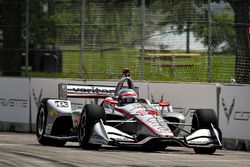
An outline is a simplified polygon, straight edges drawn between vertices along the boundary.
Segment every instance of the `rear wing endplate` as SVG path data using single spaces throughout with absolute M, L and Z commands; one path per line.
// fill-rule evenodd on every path
M 90 85 L 72 84 L 66 84 L 62 83 L 58 85 L 58 93 L 59 99 L 76 98 L 104 98 L 109 97 L 114 95 L 116 88 L 116 86 L 112 86 L 94 85 Z

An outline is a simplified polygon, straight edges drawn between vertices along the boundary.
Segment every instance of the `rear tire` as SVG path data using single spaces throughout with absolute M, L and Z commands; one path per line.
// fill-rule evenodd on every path
M 213 124 L 214 128 L 218 130 L 219 134 L 219 138 L 221 138 L 221 132 L 218 127 L 218 120 L 216 115 L 214 111 L 215 110 L 209 109 L 199 109 L 194 112 L 192 122 L 192 127 L 191 132 L 193 132 L 200 129 L 211 129 L 211 124 Z M 193 149 L 196 154 L 211 154 L 215 153 L 216 149 L 217 148 L 206 148 L 198 147 Z
M 51 138 L 46 137 L 45 134 L 47 123 L 48 112 L 47 105 L 47 101 L 50 99 L 43 99 L 41 102 L 37 115 L 36 124 L 36 134 L 38 142 L 43 145 L 52 146 L 61 147 L 65 145 L 66 143 L 66 141 L 53 139 Z
M 80 121 L 78 134 L 79 144 L 81 148 L 86 149 L 99 149 L 101 146 L 101 144 L 95 144 L 89 143 L 90 138 L 92 133 L 93 125 L 101 119 L 104 121 L 105 121 L 105 112 L 102 106 L 90 104 L 86 104 L 88 105 L 85 105 L 83 110 L 81 114 L 81 118 Z

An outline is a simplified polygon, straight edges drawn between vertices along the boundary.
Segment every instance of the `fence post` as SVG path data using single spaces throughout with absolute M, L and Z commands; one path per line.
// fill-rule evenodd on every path
M 212 15 L 211 10 L 211 0 L 208 0 L 208 82 L 211 82 L 212 80 L 212 20 L 211 13 Z
M 83 76 L 83 72 L 84 64 L 83 66 L 84 56 L 84 33 L 85 29 L 84 31 L 85 25 L 85 0 L 82 0 L 81 9 L 81 21 L 80 26 L 81 24 L 80 28 L 81 26 L 81 34 L 80 49 L 80 77 L 82 80 Z
M 32 123 L 32 118 L 31 101 L 31 79 L 29 73 L 29 45 L 30 31 L 29 27 L 30 21 L 29 17 L 30 13 L 29 10 L 30 4 L 30 0 L 26 0 L 26 10 L 25 8 L 26 12 L 25 17 L 26 17 L 25 24 L 25 76 L 28 77 L 29 86 L 28 93 L 27 91 L 29 98 L 29 108 L 28 106 L 29 110 L 29 132 L 33 132 Z
M 190 53 L 190 26 L 191 22 L 187 22 L 186 25 L 186 53 Z
M 27 78 L 29 75 L 29 38 L 30 34 L 29 29 L 29 9 L 30 1 L 28 0 L 26 0 L 26 19 L 25 28 L 26 32 L 25 34 L 26 38 L 25 39 L 25 74 Z
M 141 16 L 141 46 L 140 61 L 140 79 L 143 80 L 144 80 L 144 32 L 145 16 L 145 0 L 141 0 L 140 12 Z

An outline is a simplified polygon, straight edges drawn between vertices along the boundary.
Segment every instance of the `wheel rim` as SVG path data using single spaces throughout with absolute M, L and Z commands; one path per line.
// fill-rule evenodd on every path
M 80 130 L 79 138 L 80 136 L 80 141 L 83 141 L 84 138 L 86 133 L 86 112 L 83 111 L 82 116 L 80 123 L 80 129 L 79 132 Z
M 42 136 L 44 132 L 45 124 L 45 113 L 43 107 L 41 107 L 38 118 L 38 132 L 39 136 Z

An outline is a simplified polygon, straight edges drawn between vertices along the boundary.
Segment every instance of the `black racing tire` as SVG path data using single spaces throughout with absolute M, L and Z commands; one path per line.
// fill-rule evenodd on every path
M 209 109 L 199 109 L 194 112 L 192 122 L 192 127 L 191 132 L 193 132 L 200 129 L 211 129 L 211 124 L 213 124 L 214 128 L 216 128 L 218 130 L 219 134 L 219 138 L 221 138 L 221 132 L 219 128 L 218 127 L 218 120 L 216 115 L 214 111 L 215 110 Z M 216 149 L 217 148 L 207 148 L 197 147 L 193 149 L 196 154 L 211 154 L 215 153 Z
M 215 153 L 216 152 L 216 148 L 206 148 L 196 147 L 198 148 L 194 148 L 194 152 L 197 154 L 205 154 L 210 155 Z
M 218 126 L 218 120 L 216 115 L 214 111 L 215 110 L 209 109 L 199 109 L 195 111 L 193 115 L 192 124 L 192 128 L 191 132 L 193 132 L 199 129 L 210 129 L 211 127 L 211 122 L 216 129 Z
M 38 110 L 36 121 L 36 134 L 38 142 L 43 145 L 50 146 L 63 147 L 66 143 L 66 141 L 60 140 L 55 139 L 51 138 L 45 136 L 45 132 L 47 124 L 48 111 L 47 106 L 47 102 L 49 99 L 47 98 L 42 100 Z
M 101 146 L 101 144 L 95 144 L 89 143 L 89 140 L 91 136 L 93 125 L 101 119 L 104 121 L 105 121 L 105 112 L 103 107 L 98 105 L 90 104 L 86 104 L 88 105 L 85 105 L 81 114 L 81 116 L 78 133 L 79 144 L 81 148 L 91 150 L 96 150 L 100 148 Z

